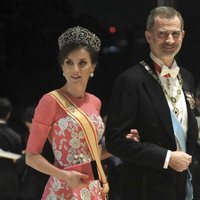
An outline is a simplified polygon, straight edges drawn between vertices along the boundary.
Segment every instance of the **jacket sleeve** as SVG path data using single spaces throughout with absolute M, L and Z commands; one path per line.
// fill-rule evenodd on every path
M 145 141 L 136 142 L 130 139 L 127 139 L 126 136 L 130 131 L 132 129 L 137 129 L 138 117 L 141 108 L 139 104 L 140 99 L 140 95 L 141 85 L 129 76 L 122 74 L 117 78 L 115 83 L 113 89 L 109 106 L 108 118 L 106 126 L 105 135 L 106 146 L 108 151 L 120 158 L 124 161 L 130 162 L 136 165 L 141 166 L 149 166 L 158 169 L 162 169 L 164 164 L 167 152 L 167 149 L 150 142 Z M 144 134 L 139 132 L 140 135 Z

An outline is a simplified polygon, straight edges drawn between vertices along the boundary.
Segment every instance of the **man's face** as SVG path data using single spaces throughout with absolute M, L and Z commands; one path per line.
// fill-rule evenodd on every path
M 175 56 L 179 51 L 181 47 L 184 35 L 184 31 L 181 28 L 181 23 L 180 19 L 176 16 L 172 18 L 165 18 L 157 16 L 155 19 L 155 22 L 153 27 L 152 30 L 148 31 L 145 32 L 146 39 L 150 46 L 150 48 L 153 54 L 161 60 L 163 61 L 168 60 L 173 60 Z

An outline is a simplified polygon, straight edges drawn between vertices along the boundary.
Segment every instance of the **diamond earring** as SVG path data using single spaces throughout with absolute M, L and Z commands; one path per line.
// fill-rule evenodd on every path
M 94 73 L 92 72 L 91 71 L 90 77 L 94 77 Z

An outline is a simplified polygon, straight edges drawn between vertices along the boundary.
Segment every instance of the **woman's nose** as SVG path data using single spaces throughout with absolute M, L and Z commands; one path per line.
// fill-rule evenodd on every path
M 78 72 L 79 71 L 79 67 L 78 64 L 74 64 L 74 71 Z

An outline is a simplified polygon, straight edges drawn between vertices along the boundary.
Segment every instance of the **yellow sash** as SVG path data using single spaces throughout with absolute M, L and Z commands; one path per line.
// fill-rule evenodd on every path
M 65 95 L 60 91 L 56 90 L 54 90 L 49 93 L 68 114 L 78 122 L 82 129 L 89 149 L 91 153 L 92 157 L 96 162 L 97 163 L 98 173 L 101 181 L 103 185 L 103 191 L 105 195 L 107 195 L 109 190 L 109 186 L 103 169 L 100 158 L 100 153 L 98 144 L 98 140 L 97 135 L 92 123 L 91 122 L 84 112 L 71 102 L 71 100 Z

